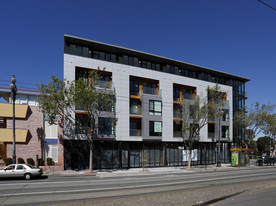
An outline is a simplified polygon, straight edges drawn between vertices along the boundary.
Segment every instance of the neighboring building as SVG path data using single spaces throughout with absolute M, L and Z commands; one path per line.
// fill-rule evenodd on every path
M 39 91 L 26 90 L 18 89 L 15 104 L 15 124 L 16 154 L 16 158 L 22 157 L 27 162 L 27 158 L 33 158 L 36 162 L 36 158 L 42 158 L 45 160 L 50 156 L 56 164 L 61 166 L 58 168 L 63 170 L 64 161 L 62 139 L 57 136 L 62 137 L 62 130 L 56 125 L 49 125 L 47 121 L 39 110 L 36 98 L 39 94 Z M 0 96 L 8 102 L 6 103 L 0 103 L 0 158 L 3 159 L 8 157 L 12 158 L 13 150 L 13 134 L 12 130 L 13 126 L 13 112 L 10 95 L 10 88 L 0 88 Z
M 112 87 L 116 95 L 116 116 L 118 120 L 115 129 L 108 125 L 108 120 L 103 117 L 99 118 L 99 133 L 106 134 L 94 140 L 94 168 L 121 168 L 151 166 L 174 166 L 187 164 L 187 152 L 183 148 L 183 140 L 181 136 L 181 130 L 178 123 L 180 112 L 180 105 L 183 98 L 194 102 L 197 96 L 207 97 L 207 86 L 213 87 L 217 83 L 227 95 L 223 109 L 224 114 L 219 126 L 217 119 L 212 120 L 200 131 L 200 139 L 194 144 L 193 155 L 193 164 L 214 164 L 216 160 L 216 152 L 219 129 L 221 134 L 221 152 L 222 162 L 230 162 L 230 146 L 235 147 L 239 145 L 239 140 L 243 135 L 240 129 L 233 128 L 233 114 L 245 105 L 245 84 L 249 79 L 234 75 L 151 54 L 71 36 L 65 34 L 64 41 L 64 77 L 68 80 L 74 80 L 80 77 L 87 77 L 87 71 L 99 68 L 106 68 L 102 74 L 103 82 L 112 82 Z M 79 133 L 71 128 L 70 132 L 64 134 L 65 169 L 88 168 L 89 151 L 87 142 L 81 139 Z M 82 115 L 76 108 L 75 115 Z

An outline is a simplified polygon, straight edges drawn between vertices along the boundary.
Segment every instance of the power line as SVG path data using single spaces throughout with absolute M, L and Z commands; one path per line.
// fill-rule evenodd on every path
M 263 4 L 276 11 L 276 8 L 275 8 L 264 2 L 260 0 L 256 0 Z
M 16 82 L 16 84 L 20 84 L 31 85 L 37 86 L 37 84 L 28 83 L 20 82 Z M 5 82 L 9 82 L 11 81 L 5 80 L 0 80 L 1 81 Z

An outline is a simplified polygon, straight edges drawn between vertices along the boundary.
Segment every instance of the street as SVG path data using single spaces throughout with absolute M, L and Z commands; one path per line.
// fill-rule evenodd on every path
M 0 180 L 0 205 L 43 205 L 47 204 L 70 205 L 86 204 L 93 205 L 120 205 L 202 205 L 207 203 L 221 205 L 219 201 L 230 201 L 229 206 L 232 199 L 246 193 L 259 192 L 266 189 L 275 190 L 276 182 L 276 167 L 271 167 L 258 167 L 247 169 L 238 169 L 220 171 L 200 172 L 181 172 L 166 174 L 152 174 L 148 173 L 143 175 L 106 176 L 49 176 L 48 178 L 36 179 L 30 181 L 22 180 Z M 266 198 L 267 193 L 268 198 L 272 198 L 271 193 L 265 192 L 258 196 L 259 201 Z M 252 205 L 243 198 L 240 198 L 244 205 Z M 255 198 L 255 195 L 250 196 Z M 239 205 L 237 201 L 235 204 Z

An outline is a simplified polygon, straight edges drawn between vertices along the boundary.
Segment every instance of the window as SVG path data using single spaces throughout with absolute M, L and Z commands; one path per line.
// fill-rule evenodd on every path
M 222 138 L 229 138 L 229 126 L 222 126 Z
M 22 165 L 18 165 L 16 169 L 17 170 L 24 170 L 26 168 Z
M 130 80 L 130 95 L 140 96 L 139 95 L 139 82 L 138 81 Z
M 130 103 L 130 114 L 142 115 L 141 114 L 141 101 L 133 100 L 131 100 Z
M 131 118 L 130 121 L 130 136 L 141 136 L 141 119 L 139 119 Z
M 150 106 L 149 110 L 149 114 L 152 115 L 161 116 L 162 114 L 162 102 L 160 101 L 150 100 L 149 104 Z
M 214 139 L 215 137 L 215 124 L 213 124 L 209 123 L 208 126 L 208 138 Z
M 57 126 L 56 124 L 50 125 L 48 121 L 49 120 L 45 120 L 45 125 L 44 123 L 45 127 L 45 138 L 53 138 L 57 139 Z
M 58 149 L 57 144 L 44 143 L 45 159 L 49 158 L 53 158 L 51 159 L 55 162 L 59 161 L 58 160 Z
M 150 121 L 149 123 L 150 125 L 149 136 L 162 136 L 162 122 L 160 121 Z
M 110 118 L 99 117 L 98 122 L 99 120 L 98 125 L 98 133 L 101 135 L 114 135 L 115 133 L 114 128 L 112 126 L 112 119 Z
M 77 114 L 76 115 L 76 119 L 75 130 L 75 134 L 86 134 L 89 128 L 88 116 L 87 115 Z
M 224 121 L 229 121 L 229 117 L 230 119 L 229 114 L 229 110 L 223 110 L 223 114 L 222 119 Z
M 5 169 L 8 170 L 14 170 L 15 168 L 15 166 L 13 165 L 9 166 Z
M 176 101 L 180 101 L 180 88 L 174 87 L 173 90 L 173 100 Z

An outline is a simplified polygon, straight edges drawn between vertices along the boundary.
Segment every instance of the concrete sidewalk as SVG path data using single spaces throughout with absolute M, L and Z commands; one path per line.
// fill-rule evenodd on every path
M 216 165 L 209 165 L 203 166 L 205 165 L 193 166 L 189 171 L 185 165 L 185 167 L 181 166 L 177 167 L 166 167 L 144 168 L 139 168 L 121 169 L 115 170 L 117 169 L 103 170 L 94 170 L 92 174 L 89 173 L 89 170 L 83 170 L 77 171 L 73 170 L 57 171 L 50 171 L 44 172 L 44 175 L 51 176 L 79 176 L 88 175 L 102 177 L 112 177 L 140 175 L 145 175 L 164 174 L 183 173 L 183 172 L 187 173 L 196 172 L 211 172 L 227 170 L 231 170 L 244 169 L 255 168 L 258 166 L 248 165 L 250 166 L 238 167 L 233 167 L 232 168 L 230 164 L 222 164 L 221 167 L 216 167 Z

